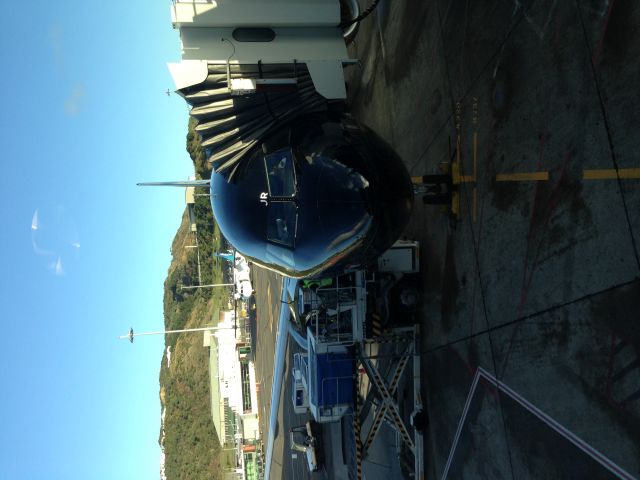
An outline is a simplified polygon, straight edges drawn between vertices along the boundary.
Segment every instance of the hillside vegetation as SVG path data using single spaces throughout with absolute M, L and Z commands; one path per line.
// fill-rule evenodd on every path
M 209 391 L 208 349 L 203 346 L 203 332 L 165 336 L 165 345 L 171 347 L 170 364 L 168 364 L 166 348 L 162 359 L 160 371 L 160 401 L 166 413 L 159 441 L 165 452 L 165 473 L 168 480 L 208 480 L 222 478 L 221 449 L 211 418 Z M 164 322 L 167 330 L 202 327 L 211 324 L 213 312 L 227 303 L 228 292 L 225 288 L 182 290 L 180 286 L 198 285 L 197 249 L 185 247 L 196 244 L 195 234 L 189 231 L 188 215 L 186 209 L 171 248 L 172 260 L 164 286 Z M 200 253 L 202 284 L 218 283 L 222 282 L 222 266 L 219 259 L 214 260 L 213 253 L 221 248 L 221 235 L 212 217 L 208 196 L 196 196 L 197 237 Z M 190 120 L 187 138 L 187 147 L 198 178 L 210 178 L 210 173 L 197 137 L 193 131 L 193 124 Z M 198 189 L 202 194 L 205 189 Z

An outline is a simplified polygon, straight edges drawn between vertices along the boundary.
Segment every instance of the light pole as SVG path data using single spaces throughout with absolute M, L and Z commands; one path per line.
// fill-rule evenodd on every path
M 231 283 L 222 283 L 220 284 L 210 284 L 206 285 L 188 286 L 180 286 L 180 289 L 190 289 L 205 288 L 209 288 L 223 286 L 232 286 L 235 284 Z
M 234 327 L 218 327 L 212 326 L 210 327 L 204 327 L 187 329 L 169 330 L 149 332 L 134 333 L 133 328 L 130 328 L 129 334 L 119 336 L 119 339 L 123 339 L 128 338 L 132 344 L 135 337 L 140 336 L 156 335 L 181 333 L 186 332 L 213 331 L 229 329 Z

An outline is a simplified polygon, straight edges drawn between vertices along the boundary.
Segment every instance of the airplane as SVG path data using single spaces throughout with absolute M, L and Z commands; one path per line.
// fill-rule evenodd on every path
M 248 279 L 236 280 L 236 292 L 233 297 L 237 300 L 248 300 L 254 292 L 252 285 Z
M 234 299 L 248 300 L 254 292 L 250 278 L 250 268 L 246 259 L 240 254 L 236 252 L 232 253 L 230 252 L 224 253 L 216 252 L 214 255 L 225 260 L 231 264 L 235 287 Z
M 286 122 L 278 123 L 262 136 L 262 140 L 230 168 L 213 170 L 210 180 L 145 183 L 140 185 L 194 186 L 209 187 L 213 214 L 221 232 L 233 247 L 252 263 L 292 278 L 310 278 L 333 275 L 369 265 L 399 238 L 407 223 L 412 209 L 414 194 L 411 178 L 398 155 L 379 136 L 344 112 L 323 111 L 302 114 Z
M 237 299 L 248 300 L 254 292 L 251 282 L 250 277 L 249 268 L 246 264 L 246 259 L 244 263 L 244 268 L 234 267 L 235 287 L 235 296 Z

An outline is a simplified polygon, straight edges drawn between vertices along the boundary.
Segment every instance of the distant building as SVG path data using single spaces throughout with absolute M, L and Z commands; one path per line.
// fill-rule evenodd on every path
M 234 449 L 236 453 L 236 469 L 231 475 L 242 475 L 234 478 L 249 480 L 256 478 L 257 467 L 256 442 L 260 437 L 259 432 L 257 394 L 254 364 L 251 355 L 247 354 L 247 344 L 242 337 L 236 338 L 234 327 L 234 311 L 215 313 L 214 319 L 218 318 L 218 330 L 214 332 L 206 331 L 202 342 L 209 350 L 210 391 L 212 419 L 221 444 L 224 449 Z
M 191 186 L 190 187 L 186 187 L 185 192 L 185 201 L 187 206 L 189 218 L 189 226 L 191 232 L 196 232 L 197 230 L 195 211 L 195 187 Z

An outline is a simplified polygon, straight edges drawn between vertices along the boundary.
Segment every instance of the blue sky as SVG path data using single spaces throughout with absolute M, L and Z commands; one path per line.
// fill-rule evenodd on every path
M 2 323 L 4 341 L 0 350 L 1 394 L 0 479 L 158 479 L 160 451 L 157 443 L 160 425 L 158 373 L 164 344 L 162 337 L 144 337 L 132 345 L 116 338 L 132 326 L 138 331 L 161 329 L 163 324 L 162 307 L 163 283 L 170 260 L 170 246 L 185 206 L 183 189 L 142 189 L 134 184 L 146 180 L 186 179 L 194 170 L 185 149 L 187 110 L 185 102 L 175 95 L 166 97 L 167 88 L 174 89 L 165 62 L 179 60 L 179 38 L 170 23 L 169 2 L 111 0 L 89 1 L 66 0 L 62 2 L 8 2 L 3 8 L 1 96 L 2 173 L 0 177 L 0 232 Z

